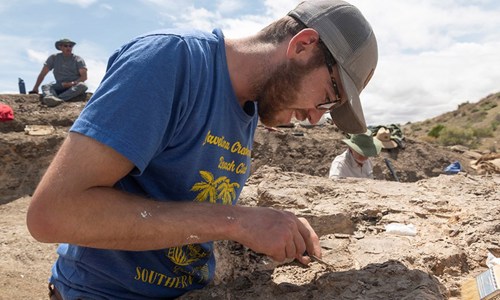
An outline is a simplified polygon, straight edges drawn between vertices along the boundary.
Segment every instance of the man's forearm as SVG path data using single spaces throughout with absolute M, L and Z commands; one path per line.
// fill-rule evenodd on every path
M 151 250 L 228 238 L 234 224 L 234 207 L 221 205 L 189 202 L 163 202 L 155 201 L 130 194 L 108 187 L 96 187 L 88 190 L 76 197 L 69 199 L 53 199 L 52 204 L 30 212 L 36 214 L 45 214 L 43 227 L 44 232 L 34 236 L 42 242 L 59 243 L 69 243 L 88 247 L 137 251 L 142 250 Z M 33 198 L 37 201 L 36 193 Z
M 45 76 L 46 75 L 40 74 L 37 78 L 36 82 L 32 90 L 38 90 L 40 85 L 42 82 Z

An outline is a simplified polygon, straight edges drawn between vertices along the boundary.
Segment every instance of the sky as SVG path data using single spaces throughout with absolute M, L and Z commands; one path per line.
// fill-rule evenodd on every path
M 464 102 L 476 102 L 490 94 L 500 92 L 500 0 L 350 0 L 363 14 L 370 23 L 377 37 L 379 52 L 378 66 L 372 79 L 361 95 L 367 125 L 401 124 L 425 120 L 455 109 Z M 210 31 L 214 28 L 221 28 L 227 38 L 238 38 L 251 35 L 294 8 L 301 1 L 295 0 L 131 0 L 0 0 L 0 94 L 18 93 L 18 78 L 25 80 L 26 90 L 31 90 L 45 61 L 50 54 L 58 52 L 54 47 L 54 42 L 62 38 L 69 38 L 77 43 L 73 52 L 83 58 L 87 64 L 89 92 L 95 91 L 104 75 L 107 61 L 113 51 L 131 39 L 141 34 L 161 28 L 190 27 Z M 43 83 L 54 81 L 50 72 Z

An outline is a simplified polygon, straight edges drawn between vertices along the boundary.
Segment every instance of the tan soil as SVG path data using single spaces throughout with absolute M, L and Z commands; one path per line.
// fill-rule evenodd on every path
M 469 163 L 484 154 L 459 147 L 443 148 L 408 138 L 404 149 L 385 151 L 374 160 L 375 180 L 344 179 L 332 180 L 325 177 L 334 157 L 343 151 L 342 136 L 332 124 L 319 127 L 280 128 L 281 132 L 258 127 L 254 148 L 252 174 L 240 198 L 241 205 L 257 205 L 289 210 L 308 219 L 320 236 L 324 259 L 331 267 L 315 262 L 307 267 L 294 262 L 276 263 L 233 242 L 217 241 L 218 266 L 216 279 L 210 287 L 184 295 L 182 299 L 460 299 L 460 284 L 485 270 L 488 249 L 500 251 L 500 178 L 498 174 L 479 176 Z M 16 120 L 0 124 L 0 231 L 0 299 L 47 299 L 46 286 L 57 245 L 37 243 L 29 234 L 25 225 L 25 213 L 35 186 L 85 102 L 66 103 L 52 109 L 41 105 L 36 95 L 0 95 L 0 101 L 12 105 Z M 418 232 L 415 237 L 387 233 L 384 226 L 393 222 L 413 224 Z M 55 131 L 47 135 L 33 136 L 24 132 L 25 125 L 51 125 Z M 458 159 L 466 170 L 457 175 L 443 175 L 443 168 Z M 401 182 L 395 182 L 384 163 L 383 158 L 391 159 Z

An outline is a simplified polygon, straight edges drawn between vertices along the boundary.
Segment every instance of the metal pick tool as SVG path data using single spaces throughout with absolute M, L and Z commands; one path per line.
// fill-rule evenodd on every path
M 328 263 L 314 255 L 309 255 L 309 256 L 312 260 L 317 262 L 325 266 L 332 271 L 334 271 L 335 272 L 336 270 L 334 266 L 332 264 Z

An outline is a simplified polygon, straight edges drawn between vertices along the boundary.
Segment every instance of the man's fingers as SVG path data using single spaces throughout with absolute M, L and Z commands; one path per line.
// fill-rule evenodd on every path
M 277 210 L 266 208 L 243 208 L 256 213 L 251 215 L 252 217 L 242 219 L 242 228 L 248 228 L 247 225 L 252 224 L 257 226 L 256 231 L 243 230 L 249 235 L 236 235 L 236 240 L 257 252 L 265 254 L 274 260 L 280 262 L 290 259 L 296 259 L 305 264 L 310 263 L 310 258 L 304 254 L 306 251 L 310 254 L 321 258 L 321 251 L 319 243 L 319 238 L 307 220 L 303 218 L 299 218 L 291 212 Z M 256 222 L 256 219 L 261 221 Z
M 296 248 L 295 242 L 294 240 L 290 240 L 289 242 L 288 240 L 286 247 L 285 246 L 286 258 L 288 259 L 295 258 L 296 256 L 296 252 L 297 246 Z
M 306 241 L 301 229 L 303 226 L 300 221 L 297 225 L 297 231 L 295 231 L 294 236 L 294 240 L 295 250 L 296 250 L 293 257 L 296 258 L 302 257 L 304 252 L 306 251 L 306 245 L 307 241 Z
M 319 238 L 314 230 L 307 220 L 304 218 L 299 218 L 300 222 L 301 220 L 301 225 L 298 226 L 299 230 L 300 233 L 305 243 L 305 251 L 307 251 L 310 255 L 314 255 L 318 257 L 321 257 L 321 248 L 319 242 Z M 303 250 L 300 254 L 304 253 L 304 251 Z

